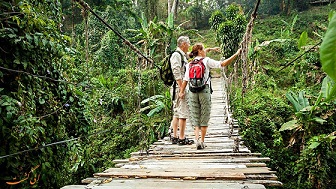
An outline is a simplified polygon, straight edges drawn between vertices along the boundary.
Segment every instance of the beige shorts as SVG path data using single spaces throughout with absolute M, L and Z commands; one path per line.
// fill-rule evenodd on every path
M 183 119 L 187 119 L 189 114 L 188 106 L 187 101 L 187 96 L 186 94 L 184 99 L 179 98 L 178 96 L 179 92 L 179 88 L 177 86 L 175 94 L 175 99 L 173 101 L 173 117 L 175 117 Z M 173 91 L 173 89 L 172 88 L 171 91 L 171 95 Z

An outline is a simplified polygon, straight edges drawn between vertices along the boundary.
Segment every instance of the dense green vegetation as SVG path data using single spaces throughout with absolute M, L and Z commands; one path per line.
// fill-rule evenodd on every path
M 91 8 L 147 56 L 154 60 L 154 64 L 139 57 L 121 39 L 94 16 L 73 1 L 33 0 L 0 2 L 1 13 L 0 18 L 0 115 L 0 163 L 2 170 L 0 174 L 0 188 L 59 188 L 65 185 L 79 183 L 81 179 L 112 166 L 114 159 L 129 157 L 130 152 L 147 148 L 149 144 L 167 134 L 170 120 L 170 96 L 167 88 L 160 82 L 156 66 L 175 45 L 176 38 L 183 34 L 189 35 L 192 42 L 204 42 L 206 46 L 222 46 L 224 56 L 234 52 L 245 25 L 253 8 L 254 0 L 241 0 L 227 9 L 223 0 L 210 1 L 194 0 L 180 1 L 177 18 L 168 15 L 166 1 L 158 0 L 133 1 L 129 0 L 87 1 Z M 251 66 L 247 91 L 242 96 L 240 79 L 232 88 L 231 101 L 236 118 L 239 122 L 245 143 L 252 151 L 259 152 L 272 159 L 269 166 L 278 172 L 279 180 L 284 183 L 284 188 L 332 188 L 336 185 L 334 171 L 336 167 L 335 138 L 336 125 L 335 102 L 335 60 L 334 53 L 335 20 L 329 27 L 328 14 L 336 8 L 335 3 L 321 7 L 311 7 L 306 0 L 299 1 L 263 0 L 258 12 L 260 16 L 255 22 L 251 47 L 248 56 Z M 295 61 L 290 62 L 326 36 L 321 49 L 314 48 Z M 220 15 L 217 28 L 212 26 L 216 15 Z M 229 46 L 222 45 L 222 41 L 229 42 Z M 242 75 L 238 69 L 238 79 Z M 50 145 L 60 141 L 65 143 Z M 227 72 L 232 73 L 232 66 Z M 226 34 L 233 29 L 237 31 Z
M 332 7 L 327 7 L 329 11 L 323 12 L 318 8 L 313 8 L 304 13 L 296 14 L 289 17 L 275 16 L 257 21 L 254 32 L 255 43 L 251 53 L 251 60 L 257 63 L 257 67 L 252 70 L 257 73 L 251 75 L 251 84 L 246 94 L 241 95 L 241 88 L 237 85 L 235 99 L 231 99 L 234 106 L 234 113 L 240 124 L 245 142 L 252 151 L 262 152 L 265 156 L 271 157 L 270 166 L 278 172 L 278 177 L 284 184 L 284 188 L 334 188 L 336 185 L 333 171 L 336 167 L 335 136 L 335 121 L 336 117 L 335 112 L 336 107 L 335 96 L 335 80 L 329 78 L 334 77 L 335 59 L 330 57 L 323 65 L 333 63 L 329 69 L 322 69 L 322 52 L 320 57 L 320 52 L 318 48 L 313 48 L 295 61 L 291 61 L 319 42 L 324 35 L 328 26 L 328 15 L 330 10 L 335 10 L 335 5 Z M 328 53 L 335 53 L 334 47 L 329 46 Z M 332 38 L 325 38 L 323 43 L 331 43 Z M 332 27 L 329 32 L 335 31 Z M 321 47 L 321 51 L 327 49 Z

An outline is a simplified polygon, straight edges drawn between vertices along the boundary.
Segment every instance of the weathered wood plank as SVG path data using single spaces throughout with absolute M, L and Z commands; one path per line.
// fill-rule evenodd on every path
M 128 163 L 129 161 L 129 159 L 116 159 L 112 161 L 115 163 Z
M 170 150 L 162 151 L 151 151 L 153 150 L 140 152 L 135 152 L 131 154 L 132 156 L 147 155 L 169 155 L 190 156 L 196 156 L 200 155 L 205 154 L 209 156 L 221 155 L 225 155 L 225 153 L 230 154 L 234 153 L 233 152 L 233 149 L 219 149 L 207 147 L 206 149 L 202 150 L 196 150 L 194 146 L 187 148 L 185 147 L 180 150 L 176 150 L 168 151 Z M 246 148 L 244 149 L 239 149 L 241 153 L 246 153 L 247 155 L 250 151 Z
M 242 180 L 247 178 L 244 175 L 243 171 L 232 171 L 227 170 L 227 172 L 220 170 L 216 169 L 212 170 L 203 170 L 205 169 L 197 170 L 191 170 L 193 171 L 187 170 L 165 169 L 160 170 L 154 169 L 127 169 L 115 168 L 111 168 L 101 173 L 95 173 L 94 176 L 97 177 L 110 177 L 133 178 L 157 178 L 172 179 L 177 178 L 189 180 L 204 179 L 208 179 L 235 180 Z M 261 173 L 261 170 L 257 171 Z M 247 169 L 246 171 L 250 173 Z
M 224 154 L 167 154 L 163 155 L 159 155 L 143 156 L 132 156 L 134 157 L 130 158 L 130 161 L 138 161 L 146 159 L 188 159 L 192 157 L 193 158 L 201 158 L 205 159 L 212 158 L 223 159 L 223 156 Z M 261 162 L 270 161 L 270 158 L 266 157 L 260 158 L 261 157 L 256 157 L 242 158 L 234 157 L 234 160 L 232 161 L 239 162 Z M 225 159 L 224 160 L 230 161 L 231 160 Z
M 163 164 L 159 163 L 157 164 L 145 164 L 147 165 L 142 164 L 138 165 L 134 165 L 128 164 L 121 167 L 121 168 L 126 169 L 169 169 L 167 168 L 174 169 L 190 169 L 191 167 L 194 169 L 205 169 L 224 168 L 246 168 L 246 166 L 241 164 L 209 164 L 211 163 L 205 164 Z
M 135 178 L 164 178 L 169 179 L 176 178 L 187 179 L 185 178 L 201 179 L 205 179 L 209 178 L 213 179 L 230 180 L 237 180 L 246 179 L 245 174 L 249 175 L 254 174 L 273 174 L 275 171 L 270 171 L 267 167 L 249 168 L 210 168 L 206 169 L 200 168 L 200 169 L 192 167 L 194 168 L 190 169 L 183 169 L 169 168 L 163 169 L 165 168 L 159 169 L 134 169 L 112 168 L 108 169 L 101 173 L 95 173 L 94 176 L 105 177 L 112 177 Z
M 221 189 L 225 188 L 230 189 L 243 189 L 244 187 L 250 189 L 265 189 L 265 185 L 257 184 L 246 182 L 234 182 L 218 180 L 205 180 L 207 181 L 199 180 L 174 180 L 152 179 L 112 179 L 111 181 L 104 184 L 100 184 L 99 186 L 94 186 L 95 189 L 136 189 L 159 189 L 157 188 L 164 189 L 188 189 L 186 188 L 195 189 L 205 189 L 209 188 L 214 189 Z M 73 189 L 71 188 L 65 188 L 68 189 Z
M 65 186 L 60 189 L 87 189 L 87 186 L 85 185 L 67 185 L 69 186 Z

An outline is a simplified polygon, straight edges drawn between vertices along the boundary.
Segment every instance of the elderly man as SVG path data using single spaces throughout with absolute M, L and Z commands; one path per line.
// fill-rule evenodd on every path
M 181 88 L 185 71 L 185 66 L 187 63 L 187 53 L 190 46 L 190 39 L 186 36 L 180 36 L 177 41 L 177 48 L 172 55 L 170 59 L 171 66 L 176 84 L 173 85 L 173 87 L 177 87 L 172 91 L 172 96 L 174 97 L 173 102 L 173 118 L 171 124 L 172 129 L 173 127 L 173 133 L 172 142 L 173 144 L 186 145 L 193 144 L 194 141 L 187 139 L 185 136 L 186 120 L 188 116 L 188 112 L 187 101 L 185 98 L 179 98 L 178 93 L 179 95 L 179 89 Z M 177 138 L 177 131 L 179 127 L 179 135 Z

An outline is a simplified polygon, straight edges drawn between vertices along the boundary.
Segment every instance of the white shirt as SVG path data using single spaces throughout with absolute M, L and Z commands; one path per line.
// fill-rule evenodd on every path
M 205 67 L 204 79 L 207 80 L 206 84 L 210 84 L 210 77 L 209 79 L 210 69 L 213 68 L 221 68 L 221 62 L 219 61 L 214 60 L 208 57 L 205 57 L 203 60 Z M 186 66 L 186 70 L 183 81 L 184 80 L 189 82 L 190 81 L 189 72 L 189 64 L 190 64 L 189 62 Z M 203 57 L 198 56 L 194 58 L 198 60 L 202 58 Z
M 176 50 L 177 51 L 179 51 L 182 55 L 182 57 L 181 56 L 178 52 L 174 52 L 171 57 L 170 60 L 172 70 L 175 80 L 179 80 L 180 78 L 182 81 L 184 74 L 185 76 L 185 66 L 184 62 L 187 63 L 187 59 L 185 54 L 178 46 Z M 182 61 L 181 57 L 182 58 L 184 59 Z

